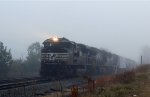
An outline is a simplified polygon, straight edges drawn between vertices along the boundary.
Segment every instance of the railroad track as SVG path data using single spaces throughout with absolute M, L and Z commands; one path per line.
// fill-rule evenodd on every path
M 5 90 L 15 88 L 29 86 L 39 84 L 50 82 L 52 80 L 48 79 L 39 77 L 34 77 L 36 78 L 21 78 L 17 79 L 5 80 L 1 80 L 0 83 L 0 90 Z
M 87 80 L 79 79 L 72 79 L 58 80 L 54 80 L 42 78 L 38 77 L 39 78 L 24 78 L 9 80 L 1 80 L 0 83 L 0 90 L 1 92 L 0 97 L 4 97 L 3 95 L 7 95 L 6 97 L 10 97 L 9 95 L 11 95 L 11 97 L 17 97 L 21 97 L 21 95 L 26 95 L 26 97 L 30 97 L 34 96 L 32 94 L 36 95 L 37 96 L 54 95 L 52 94 L 58 93 L 62 93 L 62 92 L 66 94 L 64 95 L 68 95 L 68 93 L 70 94 L 72 90 L 73 86 L 77 86 L 80 92 L 80 90 L 82 90 L 87 91 L 83 88 L 86 87 L 88 83 L 87 84 Z M 35 85 L 37 86 L 37 90 L 32 90 L 32 86 L 33 86 Z M 27 93 L 29 95 L 27 95 L 23 93 Z M 24 89 L 20 91 L 19 89 Z M 13 94 L 15 92 L 18 94 Z M 49 85 L 49 87 L 46 86 Z M 22 88 L 19 87 L 24 87 Z M 29 85 L 29 89 L 28 87 Z M 23 91 L 25 92 L 22 92 Z

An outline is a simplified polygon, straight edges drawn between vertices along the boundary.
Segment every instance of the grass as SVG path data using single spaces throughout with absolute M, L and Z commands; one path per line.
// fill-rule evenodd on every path
M 82 97 L 137 97 L 149 97 L 150 93 L 150 65 L 143 65 L 134 70 L 128 71 L 124 73 L 113 76 L 102 77 L 96 81 L 96 91 L 93 93 L 86 93 L 81 96 Z

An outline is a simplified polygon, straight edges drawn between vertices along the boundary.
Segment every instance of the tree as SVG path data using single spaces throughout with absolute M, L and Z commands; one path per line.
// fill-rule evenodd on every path
M 34 42 L 36 43 L 33 43 L 29 46 L 27 51 L 28 51 L 27 61 L 26 62 L 28 68 L 28 72 L 29 71 L 33 73 L 39 73 L 40 67 L 40 59 L 41 51 L 41 47 L 39 42 Z
M 2 42 L 0 42 L 0 78 L 4 78 L 8 76 L 7 75 L 9 69 L 9 65 L 10 65 L 12 61 L 12 57 L 10 49 L 8 51 L 6 46 L 5 48 Z
M 27 74 L 25 70 L 25 66 L 24 62 L 26 62 L 24 60 L 20 58 L 21 59 L 13 59 L 13 61 L 11 65 L 9 67 L 9 73 L 8 74 L 9 78 L 16 78 L 21 77 L 25 77 L 26 73 Z

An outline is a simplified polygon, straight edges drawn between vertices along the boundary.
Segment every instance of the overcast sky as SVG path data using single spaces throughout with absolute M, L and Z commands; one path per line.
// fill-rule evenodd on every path
M 32 43 L 36 41 L 42 42 L 53 35 L 57 35 L 61 37 L 65 37 L 75 42 L 82 43 L 99 48 L 103 48 L 107 50 L 122 56 L 133 59 L 138 61 L 141 53 L 142 48 L 145 46 L 150 46 L 150 1 L 135 1 L 137 0 L 129 1 L 120 0 L 122 1 L 109 0 L 105 1 L 102 0 L 93 2 L 91 1 L 86 2 L 85 0 L 81 1 L 72 2 L 60 0 L 56 2 L 52 1 L 38 2 L 34 0 L 33 2 L 26 2 L 22 0 L 24 2 L 20 2 L 9 0 L 6 3 L 1 0 L 0 3 L 0 40 L 9 48 L 11 48 L 12 52 L 14 58 L 25 57 L 27 52 L 27 47 Z

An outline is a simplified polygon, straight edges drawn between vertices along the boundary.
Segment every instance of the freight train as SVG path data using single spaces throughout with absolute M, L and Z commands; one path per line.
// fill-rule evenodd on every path
M 115 54 L 110 53 L 110 52 L 85 45 L 84 44 L 76 43 L 65 38 L 63 38 L 53 37 L 48 39 L 43 42 L 44 46 L 41 51 L 41 67 L 40 74 L 42 77 L 57 78 L 69 78 L 81 76 L 87 76 L 100 75 L 113 74 L 117 73 L 123 66 L 123 69 L 132 68 L 134 67 L 135 63 L 134 61 L 121 57 Z M 121 65 L 120 64 L 125 64 L 121 67 Z

